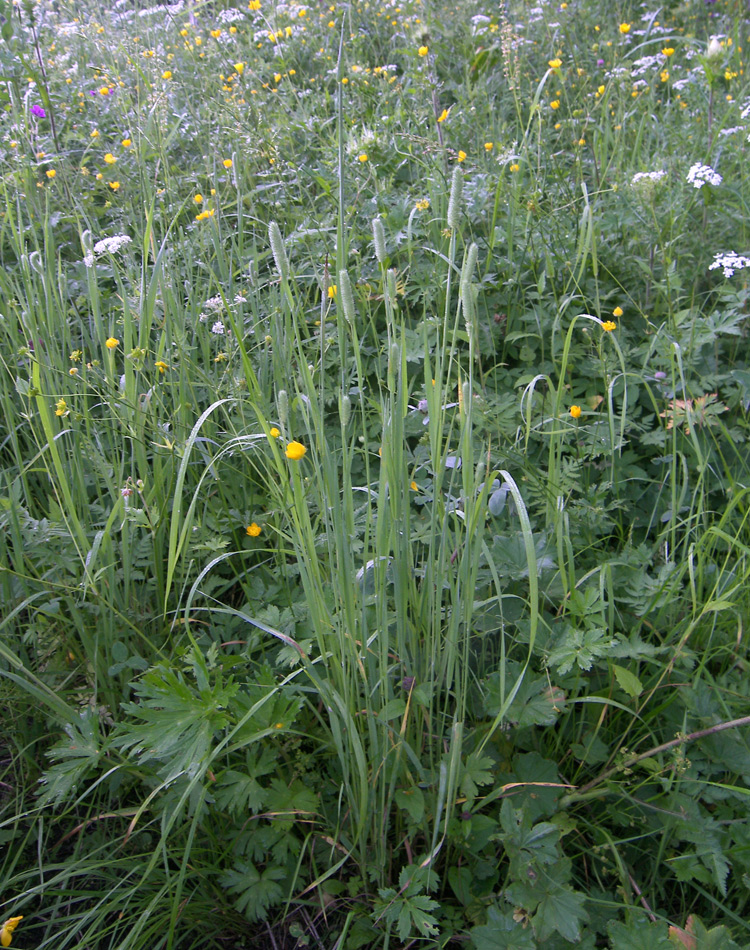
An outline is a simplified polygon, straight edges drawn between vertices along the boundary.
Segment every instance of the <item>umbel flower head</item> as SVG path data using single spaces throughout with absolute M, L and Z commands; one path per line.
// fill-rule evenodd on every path
M 12 936 L 18 924 L 23 918 L 23 916 L 18 916 L 16 917 L 11 917 L 5 921 L 0 929 L 0 943 L 4 949 L 10 946 L 12 940 Z

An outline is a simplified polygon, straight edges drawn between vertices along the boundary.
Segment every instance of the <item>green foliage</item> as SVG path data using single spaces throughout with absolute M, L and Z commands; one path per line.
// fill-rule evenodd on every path
M 740 947 L 749 942 L 750 822 L 746 619 L 750 612 L 748 285 L 748 28 L 737 0 L 643 7 L 602 3 L 331 4 L 203 4 L 187 8 L 0 2 L 0 300 L 0 598 L 0 705 L 0 882 L 6 916 L 23 916 L 12 946 L 137 950 L 260 946 L 541 948 Z

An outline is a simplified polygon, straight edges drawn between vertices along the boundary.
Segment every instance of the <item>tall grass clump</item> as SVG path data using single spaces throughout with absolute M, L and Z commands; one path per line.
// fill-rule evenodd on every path
M 747 168 L 750 104 L 744 59 L 750 36 L 744 9 L 734 0 L 653 7 L 610 3 L 392 4 L 217 3 L 158 5 L 21 2 L 0 10 L 0 195 L 0 453 L 0 703 L 0 940 L 3 946 L 111 950 L 238 948 L 651 948 L 748 946 L 748 651 L 750 556 Z

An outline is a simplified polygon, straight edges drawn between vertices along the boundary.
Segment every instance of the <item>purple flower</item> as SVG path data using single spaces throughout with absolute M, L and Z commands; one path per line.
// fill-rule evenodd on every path
M 38 104 L 34 104 L 31 108 L 31 113 L 35 116 L 39 118 L 46 118 L 46 113 L 44 109 Z
M 600 67 L 604 66 L 606 64 L 605 63 L 604 59 L 601 59 L 601 58 L 597 60 L 597 66 Z

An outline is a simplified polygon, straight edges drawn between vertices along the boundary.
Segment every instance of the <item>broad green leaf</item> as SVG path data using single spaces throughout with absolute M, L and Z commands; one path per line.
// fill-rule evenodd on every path
M 629 923 L 613 922 L 607 927 L 611 944 L 611 950 L 674 950 L 667 936 L 667 924 L 659 922 L 653 923 L 642 916 Z
M 643 689 L 641 682 L 637 676 L 625 668 L 619 665 L 613 664 L 613 670 L 619 686 L 630 696 L 635 699 L 642 693 Z
M 538 906 L 533 918 L 533 923 L 536 935 L 541 944 L 555 931 L 571 942 L 576 942 L 580 937 L 580 923 L 587 919 L 587 915 L 583 907 L 585 899 L 583 895 L 567 887 L 553 886 L 544 896 Z
M 537 946 L 531 928 L 523 925 L 514 919 L 512 911 L 501 912 L 497 906 L 493 906 L 488 910 L 487 924 L 476 926 L 472 928 L 469 934 L 475 950 L 536 950 Z
M 397 790 L 394 797 L 397 805 L 408 813 L 411 819 L 416 822 L 421 821 L 424 815 L 425 807 L 424 795 L 418 787 L 413 787 L 408 789 L 401 789 Z

